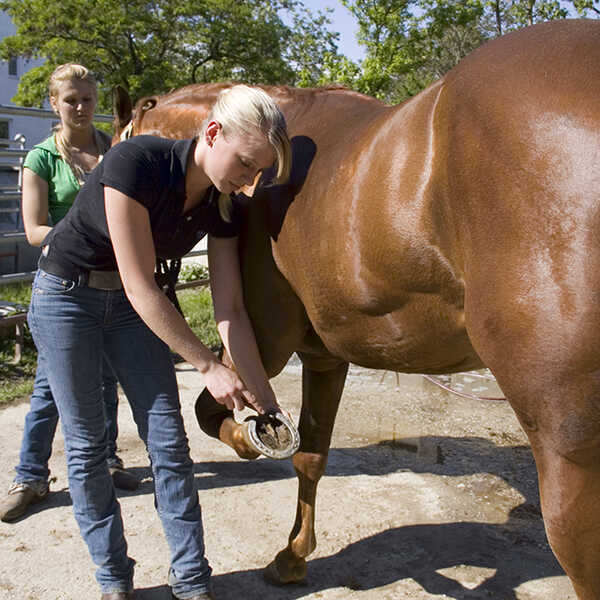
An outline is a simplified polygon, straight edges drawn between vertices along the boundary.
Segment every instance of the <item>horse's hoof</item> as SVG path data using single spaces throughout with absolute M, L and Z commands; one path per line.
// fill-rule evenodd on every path
M 246 431 L 246 424 L 239 424 L 235 423 L 235 429 L 232 433 L 232 443 L 231 445 L 239 458 L 246 460 L 254 460 L 260 456 L 260 452 L 248 441 L 248 437 Z
M 266 581 L 272 584 L 280 586 L 285 585 L 286 582 L 282 581 L 280 576 L 276 565 L 276 561 L 272 561 L 263 571 L 263 576 Z
M 285 577 L 280 571 L 277 565 L 277 559 L 275 559 L 264 569 L 263 576 L 266 581 L 274 585 L 283 586 L 290 584 L 303 582 L 306 577 L 306 564 L 304 563 L 293 569 Z
M 248 417 L 242 425 L 242 434 L 246 443 L 260 453 L 270 458 L 279 459 L 289 458 L 299 449 L 300 437 L 297 429 L 291 420 L 285 415 L 281 413 Z

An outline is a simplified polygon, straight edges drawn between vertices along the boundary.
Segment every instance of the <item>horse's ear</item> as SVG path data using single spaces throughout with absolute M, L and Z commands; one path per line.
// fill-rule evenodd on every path
M 131 99 L 127 91 L 120 85 L 115 85 L 112 90 L 113 110 L 113 114 L 115 118 L 115 124 L 121 129 L 125 127 L 131 120 L 133 107 Z

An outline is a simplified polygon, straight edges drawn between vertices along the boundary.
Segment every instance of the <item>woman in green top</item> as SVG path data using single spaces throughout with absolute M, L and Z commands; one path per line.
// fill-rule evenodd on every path
M 49 88 L 50 104 L 60 120 L 55 134 L 33 148 L 25 159 L 23 174 L 22 210 L 26 236 L 30 244 L 40 247 L 51 227 L 66 215 L 87 175 L 98 163 L 110 145 L 110 137 L 94 128 L 92 123 L 97 101 L 96 81 L 88 69 L 80 65 L 69 63 L 56 68 L 50 79 Z M 16 468 L 16 476 L 7 496 L 0 504 L 0 520 L 12 521 L 24 514 L 29 504 L 43 499 L 49 491 L 49 474 L 48 463 L 58 419 L 58 415 L 42 359 L 38 361 L 36 376 L 29 412 L 26 417 L 19 464 Z M 129 489 L 137 488 L 138 480 L 123 470 L 122 462 L 116 453 L 117 423 L 117 380 L 105 359 L 103 369 L 103 391 L 107 429 L 107 457 L 115 485 Z

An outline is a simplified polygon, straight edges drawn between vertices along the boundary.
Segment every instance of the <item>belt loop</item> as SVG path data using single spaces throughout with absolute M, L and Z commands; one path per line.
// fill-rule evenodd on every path
M 88 278 L 87 273 L 82 272 L 78 274 L 76 285 L 79 287 L 86 287 L 88 282 Z

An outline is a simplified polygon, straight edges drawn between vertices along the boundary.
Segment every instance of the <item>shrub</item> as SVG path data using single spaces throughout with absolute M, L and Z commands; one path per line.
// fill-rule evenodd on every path
M 179 276 L 179 281 L 188 282 L 193 281 L 197 281 L 203 279 L 208 279 L 209 275 L 208 269 L 206 266 L 196 263 L 187 263 L 189 264 L 184 264 L 181 268 Z

